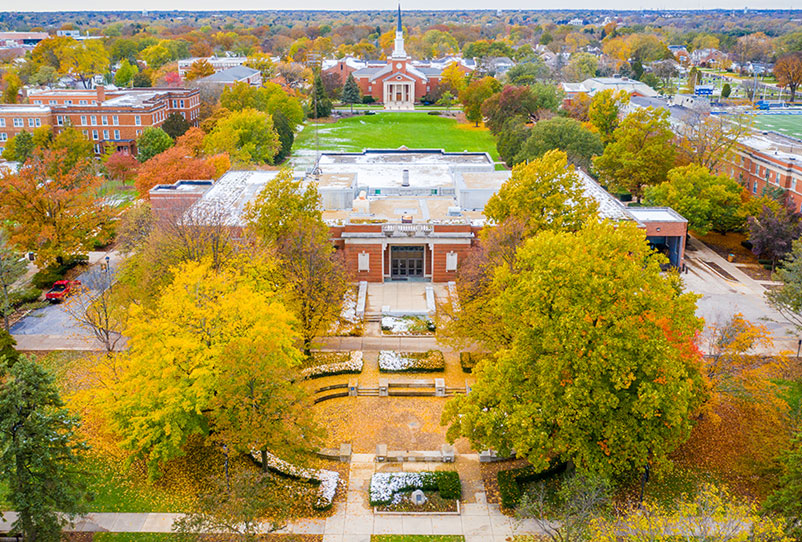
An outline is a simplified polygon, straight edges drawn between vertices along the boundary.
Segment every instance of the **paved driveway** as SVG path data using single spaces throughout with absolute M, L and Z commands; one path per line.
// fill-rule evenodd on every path
M 10 331 L 12 335 L 42 335 L 72 337 L 92 337 L 91 332 L 79 326 L 65 308 L 65 303 L 51 304 L 46 307 L 32 311 L 25 317 L 11 327 Z M 95 264 L 76 278 L 92 292 L 98 292 L 106 279 L 100 275 L 99 265 Z M 114 274 L 116 270 L 116 261 L 111 259 L 109 273 Z

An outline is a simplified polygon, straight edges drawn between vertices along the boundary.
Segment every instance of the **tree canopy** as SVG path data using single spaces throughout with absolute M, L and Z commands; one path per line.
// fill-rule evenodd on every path
M 586 170 L 590 167 L 592 158 L 602 154 L 604 146 L 598 134 L 589 130 L 576 120 L 569 118 L 555 117 L 550 119 L 542 120 L 533 126 L 521 148 L 514 158 L 514 163 L 519 163 L 539 157 L 549 150 L 560 150 L 566 153 L 569 162 Z
M 254 109 L 244 109 L 240 111 L 233 111 L 216 123 L 214 129 L 204 138 L 204 146 L 207 153 L 227 153 L 233 163 L 256 164 L 272 164 L 280 149 L 280 142 L 270 115 Z

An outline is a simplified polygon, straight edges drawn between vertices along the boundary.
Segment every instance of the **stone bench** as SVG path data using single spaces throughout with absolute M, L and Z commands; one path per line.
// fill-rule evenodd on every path
M 411 462 L 436 462 L 449 463 L 455 461 L 455 454 L 453 446 L 446 444 L 442 445 L 440 451 L 419 451 L 397 450 L 388 450 L 386 444 L 378 444 L 376 450 L 376 462 L 396 463 Z

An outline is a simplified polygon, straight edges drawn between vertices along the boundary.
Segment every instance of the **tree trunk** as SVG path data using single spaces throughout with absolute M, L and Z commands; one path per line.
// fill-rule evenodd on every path
M 8 288 L 6 284 L 3 284 L 4 302 L 3 311 L 4 325 L 6 332 L 9 332 L 9 326 L 8 311 L 9 307 Z
M 268 473 L 267 458 L 267 454 L 266 449 L 261 449 L 260 452 L 262 459 L 262 469 L 264 473 Z

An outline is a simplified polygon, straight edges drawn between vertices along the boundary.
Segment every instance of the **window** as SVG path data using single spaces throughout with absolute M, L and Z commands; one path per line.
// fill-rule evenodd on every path
M 103 139 L 106 140 L 110 139 L 109 136 L 109 131 L 107 130 L 103 130 Z
M 101 152 L 101 148 L 100 144 L 95 144 L 94 146 L 94 150 L 95 154 L 100 154 Z
M 134 118 L 135 122 L 135 125 L 140 126 L 141 124 L 141 116 L 137 115 L 136 114 Z
M 796 191 L 796 179 L 791 179 L 790 182 L 790 189 L 794 191 Z
M 23 119 L 19 118 L 15 118 L 14 120 L 13 118 L 13 123 L 14 127 L 22 127 L 24 126 L 24 122 Z
M 57 101 L 55 100 L 49 100 L 49 105 L 56 105 L 57 103 Z
M 185 107 L 185 103 L 184 100 L 180 100 L 180 108 L 184 108 Z
M 4 118 L 0 118 L 0 127 L 4 127 L 6 126 L 6 122 Z
M 119 125 L 119 119 L 118 115 L 113 115 L 112 118 L 112 124 L 115 126 Z
M 458 256 L 456 252 L 450 252 L 446 254 L 446 271 L 457 271 L 457 262 Z
M 83 114 L 80 118 L 81 124 L 82 126 L 86 126 L 87 124 L 87 117 L 84 115 Z
M 107 126 L 108 126 L 108 116 L 104 115 L 101 119 L 102 121 L 102 125 Z
M 41 119 L 37 118 L 36 120 L 35 118 L 35 125 L 36 127 L 40 127 L 41 125 Z
M 172 108 L 176 108 L 177 106 L 177 102 L 176 100 L 172 100 Z
M 754 181 L 753 184 L 753 193 L 757 194 L 757 181 Z
M 79 105 L 87 105 L 87 100 L 79 100 Z
M 92 130 L 92 139 L 94 140 L 98 140 L 98 131 L 96 130 Z
M 97 124 L 97 117 L 94 115 L 92 115 L 91 118 L 91 124 L 92 126 L 96 126 Z
M 30 127 L 34 127 L 35 125 L 35 119 L 31 118 L 29 118 L 28 121 L 28 126 Z
M 88 138 L 89 136 L 88 130 L 82 130 L 83 135 Z
M 93 105 L 97 105 L 97 101 L 96 100 L 92 100 L 91 104 Z
M 115 140 L 119 140 L 120 138 L 120 131 L 118 130 L 114 130 L 114 138 Z
M 0 141 L 7 141 L 7 134 L 3 132 L 0 132 Z
M 142 130 L 136 130 L 136 135 L 137 137 L 141 135 L 142 134 Z
M 68 105 L 69 106 L 73 105 L 73 101 L 71 100 L 65 100 L 65 105 Z
M 42 103 L 42 101 L 40 100 L 34 100 L 33 104 L 41 105 Z
M 57 125 L 62 126 L 63 124 L 63 117 L 61 116 L 56 116 Z

